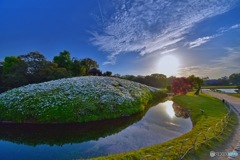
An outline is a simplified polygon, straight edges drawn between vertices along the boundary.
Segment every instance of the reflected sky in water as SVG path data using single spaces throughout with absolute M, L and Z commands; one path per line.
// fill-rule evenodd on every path
M 184 116 L 181 117 L 181 114 L 186 114 L 185 110 L 179 106 L 173 105 L 173 101 L 166 101 L 150 108 L 145 115 L 141 120 L 131 125 L 119 132 L 106 137 L 95 140 L 86 141 L 81 143 L 67 144 L 60 146 L 38 145 L 34 147 L 21 144 L 17 144 L 10 142 L 4 141 L 0 141 L 0 159 L 65 159 L 87 158 L 111 154 L 140 149 L 140 148 L 157 144 L 161 143 L 179 136 L 191 130 L 192 124 L 190 118 L 183 118 Z
M 175 117 L 175 113 L 173 107 L 172 108 L 173 102 L 171 101 L 166 101 L 166 102 L 161 105 L 164 105 L 166 108 L 166 112 L 170 117 L 171 118 Z

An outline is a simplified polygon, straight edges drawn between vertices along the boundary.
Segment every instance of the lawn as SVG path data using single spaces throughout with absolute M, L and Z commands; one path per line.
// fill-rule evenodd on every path
M 233 89 L 237 87 L 238 86 L 202 86 L 202 89 Z
M 166 149 L 171 146 L 172 148 L 166 154 L 164 159 L 178 159 L 178 156 L 181 155 L 192 146 L 192 142 L 196 137 L 200 133 L 206 133 L 209 127 L 211 127 L 207 135 L 207 138 L 214 136 L 214 128 L 216 124 L 220 122 L 227 114 L 229 110 L 225 106 L 221 101 L 206 94 L 202 94 L 198 96 L 192 92 L 185 95 L 174 96 L 174 101 L 186 109 L 190 110 L 190 114 L 193 124 L 193 129 L 189 132 L 177 138 L 171 140 L 164 143 L 148 147 L 138 150 L 120 154 L 105 156 L 107 157 L 101 157 L 95 158 L 99 160 L 102 159 L 142 159 L 140 158 L 147 159 L 160 159 Z M 209 153 L 208 146 L 213 147 L 220 143 L 224 143 L 224 138 L 215 138 L 210 140 L 207 146 L 205 145 L 200 145 L 195 147 L 195 152 L 197 155 L 197 157 L 201 159 L 202 152 L 206 152 Z M 230 124 L 225 130 L 226 133 L 230 133 L 230 132 L 236 123 L 236 117 L 232 116 L 233 117 L 230 122 Z M 200 134 L 198 138 L 197 137 L 197 142 L 202 142 L 205 138 L 203 134 Z M 181 146 L 182 142 L 187 139 L 190 139 L 182 146 L 182 151 L 183 152 L 179 153 Z M 216 127 L 216 133 L 220 133 L 220 127 Z M 147 155 L 155 156 L 154 157 L 150 157 L 142 158 Z M 226 137 L 229 135 L 225 134 L 221 137 Z M 201 110 L 205 110 L 202 114 Z

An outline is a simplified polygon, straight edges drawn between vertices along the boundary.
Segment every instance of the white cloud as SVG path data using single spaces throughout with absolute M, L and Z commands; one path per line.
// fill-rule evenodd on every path
M 161 54 L 164 54 L 172 52 L 177 50 L 177 48 L 172 48 L 174 49 L 170 49 L 162 51 Z
M 217 36 L 208 36 L 200 38 L 199 38 L 194 41 L 188 43 L 189 48 L 193 48 L 201 45 L 207 42 L 216 37 Z
M 100 50 L 110 53 L 109 60 L 107 63 L 114 63 L 116 60 L 116 56 L 122 53 L 137 51 L 142 55 L 144 55 L 171 49 L 175 48 L 177 43 L 181 42 L 195 24 L 203 20 L 226 12 L 235 4 L 236 0 L 200 0 L 174 1 L 173 2 L 166 0 L 135 0 L 131 1 L 125 0 L 116 0 L 113 7 L 115 11 L 105 15 L 105 20 L 104 28 L 102 28 L 101 32 L 92 32 L 92 38 L 91 40 L 92 44 L 98 46 Z M 206 39 L 200 39 L 195 45 L 200 45 L 207 42 L 212 37 L 203 37 Z
M 236 24 L 232 26 L 231 25 L 230 29 L 239 29 L 240 28 L 240 24 Z
M 223 28 L 219 29 L 219 33 L 215 34 L 216 35 L 202 37 L 195 40 L 191 42 L 186 43 L 187 46 L 189 46 L 189 48 L 194 48 L 206 43 L 207 42 L 213 39 L 214 38 L 215 38 L 221 35 L 226 32 L 230 31 L 231 30 L 240 28 L 240 24 L 236 24 L 228 28 Z

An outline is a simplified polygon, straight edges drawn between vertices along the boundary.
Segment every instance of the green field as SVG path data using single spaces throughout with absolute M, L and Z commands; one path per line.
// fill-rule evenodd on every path
M 206 133 L 209 127 L 214 128 L 217 123 L 218 123 L 227 115 L 228 111 L 224 104 L 219 100 L 208 95 L 202 94 L 197 96 L 192 92 L 185 95 L 174 96 L 174 101 L 185 108 L 191 110 L 190 114 L 193 124 L 193 129 L 189 132 L 179 137 L 161 144 L 148 147 L 138 150 L 120 154 L 105 156 L 107 157 L 101 157 L 95 158 L 99 160 L 102 159 L 140 159 L 147 155 L 155 156 L 153 157 L 143 158 L 146 159 L 160 159 L 167 147 L 173 146 L 172 147 L 167 154 L 164 159 L 178 159 L 178 153 L 181 147 L 181 144 L 185 139 L 190 138 L 185 144 L 182 149 L 182 153 L 192 146 L 192 142 L 190 142 L 195 140 L 196 135 L 203 132 Z M 209 154 L 209 147 L 214 147 L 219 144 L 223 143 L 225 138 L 230 135 L 226 134 L 231 132 L 233 127 L 236 123 L 236 117 L 233 116 L 232 120 L 230 121 L 230 125 L 226 128 L 224 132 L 225 134 L 221 137 L 215 138 L 209 141 L 207 145 L 203 145 L 195 147 L 195 152 L 194 156 L 189 155 L 187 158 L 192 159 L 192 157 L 197 157 L 201 159 L 202 153 L 204 152 Z M 207 135 L 210 137 L 214 137 L 214 131 L 210 129 Z M 203 134 L 197 138 L 197 142 L 203 141 L 205 137 L 204 138 Z M 219 128 L 216 129 L 216 133 L 220 132 Z M 204 113 L 201 113 L 200 109 L 204 110 Z
M 238 86 L 202 86 L 202 89 L 233 89 L 237 87 Z

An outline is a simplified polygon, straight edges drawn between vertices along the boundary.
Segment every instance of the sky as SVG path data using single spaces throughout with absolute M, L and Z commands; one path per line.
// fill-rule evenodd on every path
M 72 57 L 76 57 L 80 59 L 89 57 L 97 61 L 101 71 L 110 71 L 123 75 L 129 74 L 136 75 L 147 75 L 155 73 L 161 73 L 170 76 L 188 76 L 192 74 L 202 77 L 218 78 L 231 75 L 233 73 L 240 73 L 240 0 L 20 0 L 0 0 L 0 61 L 3 61 L 6 56 L 16 56 L 28 53 L 32 51 L 37 51 L 44 55 L 50 61 L 63 50 L 68 50 Z

